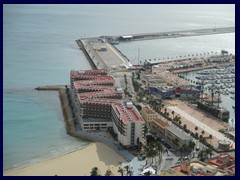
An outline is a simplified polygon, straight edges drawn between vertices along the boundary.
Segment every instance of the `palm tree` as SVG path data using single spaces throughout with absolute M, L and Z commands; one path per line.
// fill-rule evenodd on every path
M 181 155 L 181 159 L 182 157 L 182 155 L 185 154 L 186 150 L 187 152 L 187 148 L 186 144 L 183 144 L 180 149 Z
M 90 173 L 90 176 L 101 176 L 101 172 L 100 174 L 98 167 L 94 167 L 94 169 L 93 167 Z
M 179 149 L 177 148 L 179 145 L 179 139 L 175 137 L 172 141 L 175 146 L 175 149 Z
M 213 138 L 211 133 L 209 136 L 210 142 L 210 146 L 211 144 L 211 139 Z
M 155 141 L 156 150 L 158 151 L 159 155 L 159 163 L 162 159 L 162 157 L 163 147 L 161 143 L 157 141 L 156 143 Z
M 204 136 L 205 132 L 203 129 L 201 133 L 202 133 L 202 136 Z
M 198 133 L 196 132 L 195 134 L 198 139 Z
M 181 126 L 182 123 L 179 119 L 179 125 Z
M 212 154 L 212 149 L 208 148 L 205 150 L 205 152 L 208 158 L 211 158 Z
M 152 174 L 151 171 L 148 171 L 143 174 L 146 176 L 150 176 Z
M 173 118 L 174 120 L 174 116 L 175 112 L 173 110 L 172 112 Z
M 164 113 L 166 116 L 167 110 L 167 108 L 164 108 Z
M 145 147 L 145 152 L 147 160 L 149 158 L 151 158 L 151 163 L 153 163 L 153 157 L 155 157 L 157 153 L 156 148 L 155 149 L 152 143 L 150 144 L 148 145 L 150 146 Z M 146 162 L 147 164 L 147 161 Z
M 108 169 L 105 174 L 105 176 L 111 176 L 112 175 L 112 171 L 109 169 Z
M 188 129 L 187 128 L 187 125 L 185 123 L 183 126 L 184 130 Z
M 118 170 L 118 171 L 121 175 L 122 177 L 124 173 L 124 171 L 120 166 Z
M 190 141 L 188 145 L 188 148 L 190 152 L 194 150 L 195 144 L 196 146 L 195 142 L 191 141 Z
M 164 109 L 165 105 L 163 103 L 162 105 L 162 109 Z
M 198 129 L 197 125 L 195 128 L 195 131 L 199 130 Z
M 131 166 L 128 165 L 124 166 L 124 167 L 126 171 L 126 175 L 128 176 L 130 172 L 130 167 Z
M 206 155 L 205 150 L 204 152 L 203 150 L 199 152 L 198 157 L 200 160 L 200 161 L 204 161 L 206 159 Z

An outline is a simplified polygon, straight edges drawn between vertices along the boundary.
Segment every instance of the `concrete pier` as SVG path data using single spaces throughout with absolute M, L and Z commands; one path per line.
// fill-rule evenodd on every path
M 35 90 L 46 91 L 59 91 L 57 90 L 67 87 L 64 85 L 48 85 L 44 86 L 39 86 L 36 88 L 35 89 Z
M 235 27 L 227 27 L 225 28 L 203 29 L 193 30 L 179 31 L 163 32 L 149 33 L 135 34 L 127 35 L 107 36 L 84 38 L 77 40 L 76 41 L 79 47 L 81 48 L 88 59 L 91 65 L 95 69 L 107 69 L 112 70 L 110 69 L 126 70 L 133 67 L 131 63 L 130 63 L 128 58 L 124 55 L 114 46 L 114 42 L 123 42 L 147 40 L 160 39 L 172 38 L 185 37 L 196 36 L 209 35 L 227 33 L 235 33 Z
M 149 40 L 156 39 L 175 38 L 182 37 L 195 36 L 210 35 L 214 34 L 233 33 L 235 32 L 235 27 L 224 27 L 222 28 L 203 29 L 191 30 L 177 31 L 161 32 L 149 33 L 133 34 L 129 34 L 133 37 L 131 38 L 125 39 L 128 40 L 136 41 Z M 125 36 L 125 37 L 130 36 L 128 35 L 119 35 L 117 36 L 109 36 L 106 38 L 110 39 L 124 41 L 124 38 L 121 38 Z

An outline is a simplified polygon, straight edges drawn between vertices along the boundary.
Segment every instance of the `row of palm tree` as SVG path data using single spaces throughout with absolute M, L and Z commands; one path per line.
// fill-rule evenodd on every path
M 164 150 L 162 144 L 161 145 L 160 141 L 156 140 L 156 141 L 149 143 L 148 146 L 146 146 L 144 151 L 146 156 L 146 164 L 154 164 L 153 163 L 154 158 L 155 160 L 155 166 L 157 166 L 161 163 L 162 159 L 163 151 Z M 156 157 L 158 157 L 158 162 L 157 164 Z M 150 160 L 150 163 L 149 162 Z
M 193 56 L 192 57 L 200 56 L 204 56 L 212 54 L 213 56 L 214 52 L 212 50 L 210 54 L 210 52 L 204 53 L 195 54 L 191 54 L 180 56 L 173 57 L 169 58 L 171 57 L 162 58 L 162 59 L 163 60 L 168 59 L 166 60 L 172 59 L 185 58 Z M 161 60 L 160 58 L 156 59 L 156 58 L 153 59 L 154 61 L 159 60 L 157 61 Z M 149 60 L 145 59 L 145 62 L 150 61 L 152 61 L 152 59 L 148 59 Z M 215 52 L 215 56 L 217 53 L 219 52 Z M 141 65 L 142 61 L 140 61 L 140 63 Z
M 211 158 L 212 154 L 213 156 L 212 149 L 208 148 L 199 152 L 198 157 L 201 161 L 205 161 L 207 159 Z
M 132 176 L 134 172 L 132 169 L 133 169 L 131 166 L 127 165 L 125 166 L 123 167 L 125 168 L 119 167 L 118 171 L 121 175 L 122 176 L 126 175 L 127 176 Z

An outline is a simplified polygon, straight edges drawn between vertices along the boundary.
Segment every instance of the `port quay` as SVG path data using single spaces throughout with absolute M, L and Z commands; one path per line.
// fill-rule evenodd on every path
M 98 99 L 98 96 L 104 97 L 119 98 L 111 88 L 104 89 L 100 86 L 95 87 L 99 93 L 93 93 L 90 86 L 88 90 L 81 88 L 81 83 L 88 83 L 103 84 L 102 79 L 98 77 L 93 77 L 94 75 L 90 72 L 74 74 L 76 72 L 71 72 L 71 79 L 89 78 L 92 80 L 88 81 L 85 79 L 77 85 L 77 81 L 71 83 L 72 87 L 68 88 L 60 85 L 56 86 L 44 86 L 35 88 L 38 90 L 59 90 L 59 94 L 64 117 L 67 131 L 68 134 L 76 137 L 94 141 L 99 141 L 104 143 L 113 149 L 129 162 L 135 157 L 121 145 L 128 142 L 119 134 L 122 143 L 111 137 L 108 133 L 99 131 L 95 129 L 88 129 L 88 122 L 84 124 L 80 113 L 89 113 L 81 105 L 76 103 L 76 98 L 83 102 L 88 101 L 90 95 L 94 96 L 92 101 L 95 107 L 102 104 L 112 108 L 111 110 L 107 109 L 103 111 L 110 111 L 118 117 L 118 113 L 128 120 L 128 116 L 138 121 L 142 121 L 142 117 L 137 117 L 142 115 L 136 109 L 130 110 L 126 101 L 126 105 L 119 104 L 114 101 L 101 103 L 103 101 Z M 131 76 L 133 71 L 144 67 L 141 65 L 135 65 L 131 64 L 128 58 L 117 49 L 114 45 L 115 44 L 128 41 L 137 41 L 172 38 L 177 38 L 195 36 L 210 35 L 235 32 L 235 27 L 228 27 L 224 28 L 204 29 L 194 30 L 148 33 L 110 36 L 105 36 L 76 39 L 76 42 L 87 58 L 93 70 L 99 70 L 100 75 L 103 69 L 110 73 L 105 75 L 110 83 L 109 76 L 112 76 L 115 82 L 116 87 L 121 89 L 120 91 L 127 89 L 132 98 L 136 100 L 137 96 L 130 84 L 132 84 Z M 190 116 L 178 108 L 177 103 L 182 104 L 178 101 L 167 101 L 168 106 L 166 110 L 170 115 L 173 110 L 179 115 L 188 126 L 192 133 L 196 126 L 208 135 L 221 137 L 220 139 L 216 138 L 211 140 L 212 146 L 216 147 L 223 146 L 228 146 L 227 150 L 229 150 L 229 145 L 231 150 L 235 150 L 235 142 L 231 139 L 223 135 L 218 131 Z M 195 70 L 207 69 L 216 67 L 215 65 L 209 64 L 208 65 L 196 67 L 190 67 L 183 70 L 175 69 L 174 73 L 185 72 L 189 72 Z M 219 129 L 230 128 L 226 123 L 220 122 L 210 115 L 207 115 L 200 118 L 214 122 Z M 182 130 L 176 127 L 177 131 L 170 128 L 166 128 L 168 132 L 178 133 L 182 133 Z M 150 67 L 164 62 L 147 62 Z M 188 60 L 183 58 L 172 61 L 172 63 Z M 185 135 L 178 135 L 189 140 L 191 135 Z M 172 79 L 178 83 L 178 76 L 173 76 Z M 193 112 L 188 113 L 196 114 L 198 113 L 196 109 L 192 108 Z M 124 100 L 129 99 L 128 95 L 122 95 Z M 131 138 L 131 143 L 136 144 L 136 139 Z M 231 60 L 228 61 L 229 64 L 233 64 L 231 55 Z M 75 92 L 80 92 L 85 91 L 76 96 Z M 161 116 L 160 118 L 167 122 L 167 119 Z M 117 117 L 113 121 L 116 125 Z M 143 118 L 143 123 L 147 119 Z M 201 111 L 198 116 L 202 115 Z M 101 129 L 106 127 L 100 126 Z M 126 83 L 124 83 L 124 75 L 125 79 Z M 109 124 L 105 122 L 101 124 Z M 141 123 L 140 129 L 143 127 Z M 167 123 L 171 125 L 173 123 Z M 113 115 L 108 117 L 113 117 Z

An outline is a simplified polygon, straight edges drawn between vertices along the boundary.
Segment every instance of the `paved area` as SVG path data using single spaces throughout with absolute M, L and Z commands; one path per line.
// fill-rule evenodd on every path
M 226 140 L 231 142 L 233 146 L 234 149 L 235 147 L 235 143 L 231 140 L 223 135 L 223 134 L 218 131 L 217 131 L 209 126 L 203 123 L 194 117 L 190 115 L 182 110 L 175 106 L 169 106 L 171 107 L 167 107 L 170 109 L 174 111 L 175 111 L 176 114 L 180 114 L 182 116 L 186 118 L 184 119 L 186 119 L 202 129 L 206 132 L 210 134 L 220 140 Z

